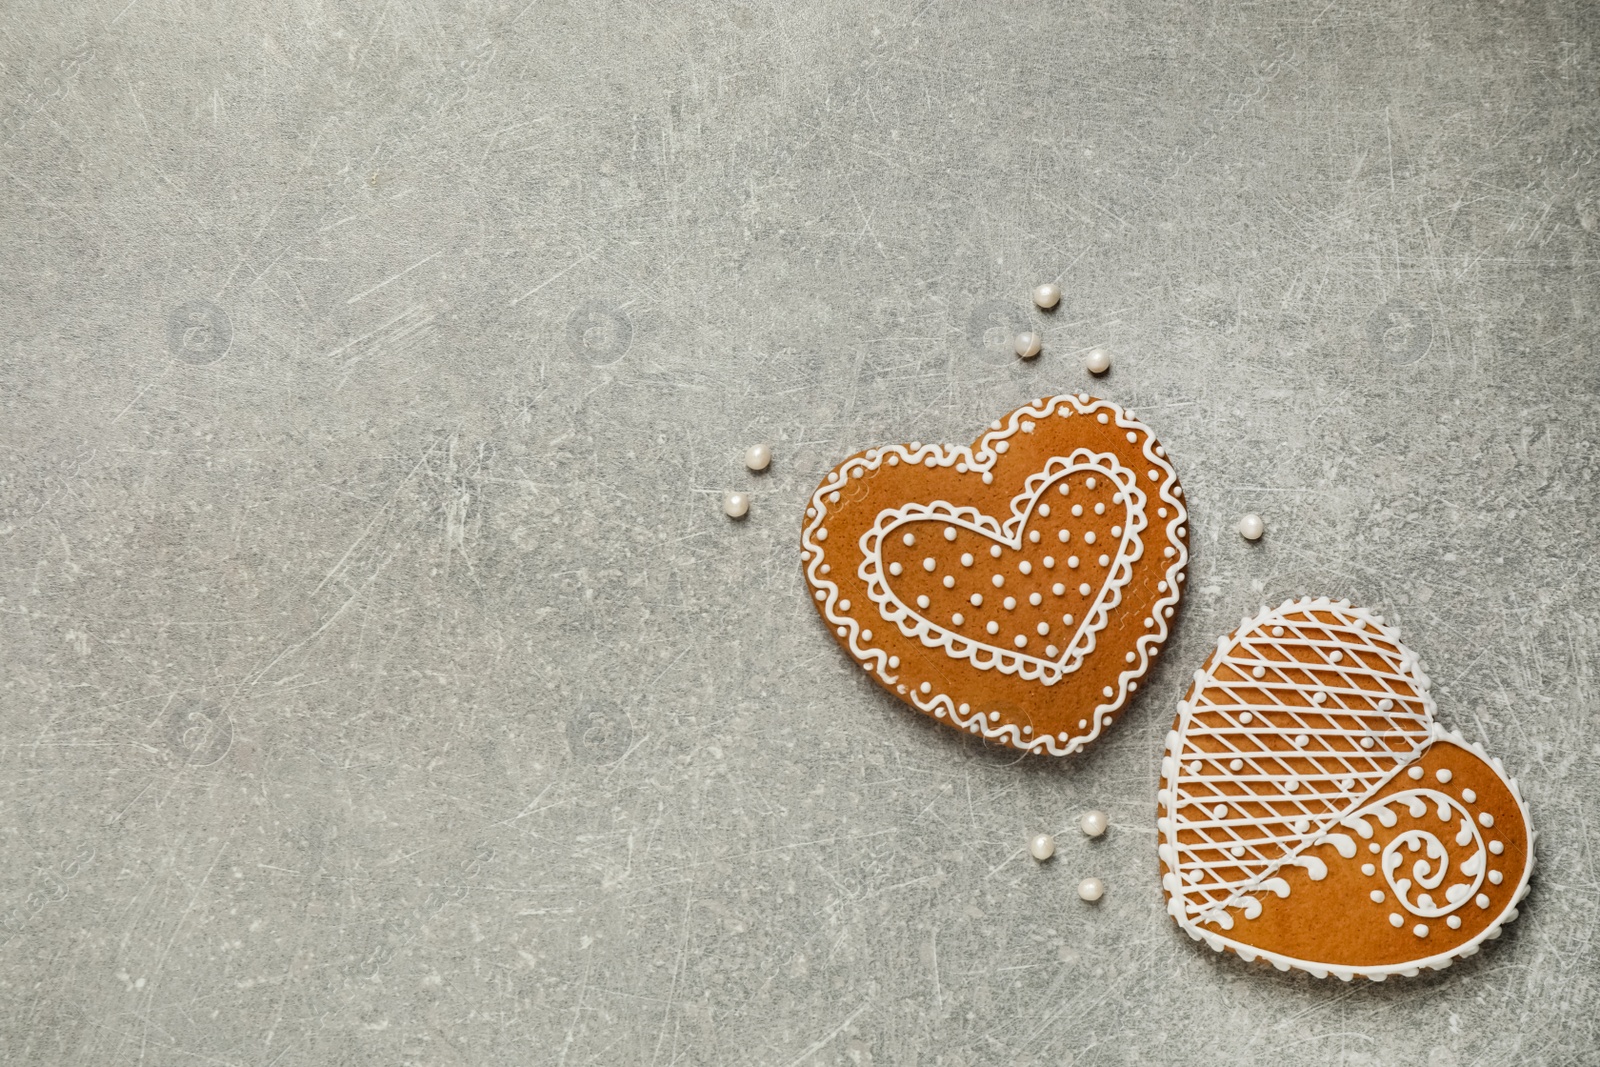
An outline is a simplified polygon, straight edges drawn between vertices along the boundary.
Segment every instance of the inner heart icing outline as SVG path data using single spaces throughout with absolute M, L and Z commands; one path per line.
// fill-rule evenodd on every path
M 1126 707 L 1167 637 L 1186 575 L 1188 514 L 1175 470 L 1152 430 L 1118 405 L 1080 393 L 1037 399 L 993 421 L 971 446 L 912 443 L 867 449 L 846 459 L 825 476 L 806 507 L 801 556 L 815 607 L 841 646 L 884 688 L 932 718 L 1025 751 L 1058 755 L 1081 751 Z M 952 562 L 965 546 L 1006 586 L 1003 594 L 984 586 L 986 618 L 961 619 L 974 572 Z M 1064 545 L 1039 544 L 1045 494 L 1059 511 L 1055 530 Z M 898 536 L 927 533 L 935 558 L 901 552 Z M 1059 554 L 1063 569 L 1047 574 L 1054 565 L 1046 547 Z M 1058 500 L 1053 490 L 1066 491 L 1070 480 L 1073 498 Z
M 858 572 L 868 585 L 868 594 L 885 619 L 895 622 L 905 636 L 917 639 L 930 648 L 943 648 L 951 658 L 967 659 L 980 670 L 994 669 L 1052 686 L 1077 669 L 1094 647 L 1095 634 L 1105 628 L 1109 612 L 1120 603 L 1122 589 L 1132 577 L 1132 566 L 1143 554 L 1142 532 L 1148 524 L 1144 511 L 1146 496 L 1137 483 L 1137 476 L 1113 455 L 1079 448 L 1067 457 L 1052 457 L 1044 469 L 1028 478 L 1024 492 L 1012 501 L 1012 516 L 1003 523 L 972 508 L 937 500 L 929 504 L 912 503 L 881 511 L 874 525 L 861 540 L 864 558 Z M 1124 520 L 1117 552 L 1091 606 L 1067 644 L 1054 658 L 1044 658 L 970 638 L 931 620 L 896 595 L 882 560 L 883 541 L 910 524 L 936 522 L 976 533 L 1014 551 L 1022 551 L 1024 532 L 1042 495 L 1076 472 L 1104 475 L 1120 488 L 1112 500 L 1124 506 Z

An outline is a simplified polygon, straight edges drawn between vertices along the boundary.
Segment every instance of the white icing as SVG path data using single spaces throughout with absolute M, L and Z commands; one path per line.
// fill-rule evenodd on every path
M 1306 599 L 1261 611 L 1223 639 L 1185 701 L 1180 702 L 1177 726 L 1177 761 L 1206 771 L 1170 774 L 1166 781 L 1166 838 L 1185 881 L 1168 905 L 1181 923 L 1212 922 L 1313 843 L 1380 788 L 1427 744 L 1433 707 L 1416 655 L 1364 610 L 1325 599 Z M 1363 751 L 1358 738 L 1374 727 L 1394 735 L 1402 747 Z M 1215 814 L 1215 797 L 1249 797 L 1249 805 L 1232 803 L 1225 818 Z M 1329 654 L 1340 646 L 1361 653 L 1333 662 Z M 1400 708 L 1380 713 L 1378 699 L 1398 699 Z M 1246 854 L 1238 859 L 1226 853 L 1242 844 Z M 1227 770 L 1233 759 L 1243 760 L 1242 771 Z M 1268 677 L 1254 678 L 1254 668 L 1262 667 Z
M 1152 612 L 1157 624 L 1136 639 L 1137 661 L 1126 667 L 1087 721 L 1087 731 L 1072 737 L 1024 734 L 1021 725 L 957 708 L 949 695 L 937 691 L 926 697 L 909 694 L 914 705 L 927 712 L 944 711 L 954 724 L 1025 749 L 1059 755 L 1078 751 L 1097 737 L 1131 695 L 1166 636 L 1188 552 L 1176 530 L 1188 521 L 1175 471 L 1157 450 L 1151 430 L 1113 403 L 1079 394 L 1044 398 L 993 422 L 974 447 L 913 444 L 887 447 L 849 459 L 814 493 L 801 547 L 812 555 L 807 568 L 827 620 L 847 630 L 849 651 L 889 686 L 898 682 L 884 652 L 861 644 L 859 622 L 838 610 L 839 589 L 820 570 L 829 493 L 843 479 L 899 462 L 963 468 L 989 484 L 993 479 L 992 470 L 1024 423 L 1054 416 L 1091 415 L 1138 435 L 1144 460 L 1160 472 L 1148 490 L 1139 487 L 1137 476 L 1113 455 L 1080 448 L 1066 457 L 1056 457 L 1026 479 L 1004 520 L 941 501 L 908 504 L 883 511 L 860 541 L 864 559 L 858 571 L 881 615 L 908 637 L 977 666 L 1052 685 L 1078 669 L 1121 600 L 1135 563 L 1144 555 L 1148 501 L 1160 500 L 1165 521 L 1164 589 Z M 991 554 L 998 558 L 1003 546 L 1019 550 L 1041 498 L 1053 485 L 1065 496 L 1068 477 L 1082 471 L 1094 471 L 1084 484 L 1092 489 L 1102 477 L 1118 489 L 1114 502 L 1123 508 L 1117 550 L 1097 592 L 1083 610 L 1076 631 L 1054 653 L 1032 654 L 963 636 L 927 617 L 895 595 L 881 560 L 882 541 L 907 523 L 933 520 L 993 539 Z M 906 531 L 902 543 L 914 543 Z

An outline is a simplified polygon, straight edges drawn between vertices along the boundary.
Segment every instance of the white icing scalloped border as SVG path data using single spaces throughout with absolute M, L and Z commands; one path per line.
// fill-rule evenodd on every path
M 1499 758 L 1490 756 L 1479 742 L 1468 743 L 1458 731 L 1448 731 L 1435 721 L 1431 721 L 1429 742 L 1418 748 L 1410 763 L 1416 762 L 1436 741 L 1447 740 L 1477 755 L 1502 780 L 1517 803 L 1528 837 L 1525 861 L 1517 889 L 1499 915 L 1479 934 L 1451 950 L 1418 960 L 1373 967 L 1340 967 L 1300 959 L 1239 942 L 1216 931 L 1199 928 L 1205 918 L 1193 919 L 1173 915 L 1175 921 L 1193 940 L 1202 941 L 1219 954 L 1231 948 L 1245 962 L 1263 959 L 1282 972 L 1297 968 L 1321 979 L 1333 975 L 1346 982 L 1357 976 L 1380 982 L 1392 975 L 1414 977 L 1424 969 L 1443 970 L 1456 960 L 1476 954 L 1484 942 L 1498 938 L 1504 926 L 1519 916 L 1518 906 L 1529 890 L 1537 837 L 1526 802 L 1521 795 L 1515 779 L 1507 775 Z M 1300 601 L 1286 601 L 1277 611 L 1292 607 L 1303 610 L 1340 606 L 1343 610 L 1363 615 L 1406 652 L 1411 650 L 1398 639 L 1398 631 L 1385 625 L 1379 616 L 1330 598 L 1304 598 Z M 1421 693 L 1426 701 L 1430 720 L 1433 708 L 1427 677 L 1418 658 L 1409 664 L 1421 683 Z M 1274 612 L 1264 606 L 1252 622 L 1257 622 Z M 1409 762 L 1384 779 L 1386 785 Z M 1168 755 L 1173 755 L 1170 747 L 1173 734 L 1169 734 Z M 1219 643 L 1219 650 L 1228 642 L 1225 636 Z M 1384 786 L 1373 788 L 1373 795 Z
M 1110 610 L 1120 604 L 1122 590 L 1133 578 L 1133 564 L 1143 556 L 1142 532 L 1149 526 L 1145 511 L 1146 494 L 1137 486 L 1137 474 L 1119 462 L 1113 453 L 1094 453 L 1081 447 L 1066 457 L 1052 457 L 1043 470 L 1025 480 L 1028 491 L 1012 501 L 1013 517 L 1001 524 L 972 508 L 937 500 L 928 504 L 912 503 L 882 511 L 869 531 L 859 540 L 864 556 L 857 575 L 866 582 L 868 598 L 878 605 L 880 616 L 896 624 L 904 636 L 920 641 L 927 648 L 942 648 L 950 658 L 966 659 L 978 670 L 996 669 L 1050 686 L 1076 670 L 1095 647 L 1095 635 L 1107 626 Z M 1062 653 L 1053 660 L 1005 648 L 963 636 L 933 622 L 895 594 L 883 572 L 881 541 L 903 524 L 937 519 L 982 535 L 1017 551 L 1022 548 L 1023 529 L 1041 495 L 1062 478 L 1083 470 L 1101 474 L 1118 486 L 1126 509 L 1117 554 L 1094 600 Z
M 1142 436 L 1141 455 L 1158 474 L 1155 497 L 1172 509 L 1165 528 L 1167 544 L 1173 551 L 1165 576 L 1167 590 L 1151 607 L 1152 630 L 1135 639 L 1137 661 L 1119 674 L 1116 692 L 1093 709 L 1087 734 L 1027 736 L 1017 723 L 994 724 L 984 710 L 957 704 L 948 694 L 910 687 L 898 688 L 920 709 L 951 720 L 956 726 L 1027 751 L 1062 755 L 1076 753 L 1095 740 L 1137 688 L 1137 684 L 1149 668 L 1153 652 L 1167 639 L 1169 613 L 1179 602 L 1189 553 L 1177 530 L 1189 521 L 1175 471 L 1164 455 L 1155 451 L 1160 445 L 1151 429 L 1113 402 L 1078 393 L 1053 396 L 1031 402 L 994 421 L 974 447 L 916 443 L 870 449 L 835 468 L 812 495 L 802 536 L 802 551 L 810 584 L 824 595 L 820 604 L 825 619 L 846 639 L 852 655 L 890 687 L 900 687 L 900 677 L 890 673 L 888 652 L 861 645 L 861 626 L 852 616 L 838 612 L 839 587 L 819 573 L 826 537 L 827 495 L 840 489 L 864 471 L 877 469 L 892 455 L 900 462 L 957 468 L 958 473 L 974 473 L 991 483 L 993 464 L 1009 448 L 1008 439 L 1023 431 L 1023 423 L 1074 414 L 1088 417 L 1104 412 L 1119 427 Z M 1037 491 L 1034 483 L 1044 472 L 1034 472 L 1025 482 L 1023 492 L 1011 500 L 1012 522 L 1019 522 Z

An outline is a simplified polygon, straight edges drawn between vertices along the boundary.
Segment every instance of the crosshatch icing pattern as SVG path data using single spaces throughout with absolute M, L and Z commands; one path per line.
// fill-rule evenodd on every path
M 1079 394 L 1041 399 L 994 421 L 973 446 L 896 445 L 859 452 L 829 473 L 812 496 L 804 525 L 801 556 L 816 607 L 841 645 L 877 682 L 920 710 L 959 728 L 1029 751 L 1058 755 L 1082 749 L 1126 706 L 1165 640 L 1182 591 L 1187 561 L 1187 510 L 1167 452 L 1146 426 L 1118 405 Z
M 1428 679 L 1417 656 L 1381 618 L 1346 601 L 1307 598 L 1258 613 L 1221 641 L 1179 706 L 1163 762 L 1158 848 L 1170 913 L 1185 931 L 1217 948 L 1341 978 L 1410 974 L 1470 954 L 1514 917 L 1531 869 L 1533 837 L 1516 784 L 1482 750 L 1437 726 Z

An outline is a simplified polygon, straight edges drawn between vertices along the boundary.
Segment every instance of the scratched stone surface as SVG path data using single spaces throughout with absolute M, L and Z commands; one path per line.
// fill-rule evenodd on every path
M 175 4 L 164 0 L 8 4 L 0 41 L 0 1060 L 22 1064 L 528 1065 L 1592 1064 L 1600 1037 L 1600 705 L 1597 701 L 1600 250 L 1600 13 L 1577 0 L 1536 3 L 817 3 Z M 1350 597 L 1395 621 L 1431 670 L 1442 721 L 1488 746 L 1520 781 L 1541 833 L 1532 896 L 1504 938 L 1446 972 L 1376 985 L 1281 974 L 1194 945 L 1164 915 L 1153 829 L 1160 746 L 1189 673 L 1241 615 L 1302 591 Z M 796 546 L 806 492 L 846 452 L 883 441 L 968 441 L 990 417 L 1036 395 L 1083 388 L 1130 405 L 1164 437 L 1191 492 L 1196 556 L 1175 642 L 1128 717 L 1081 759 L 1018 759 L 912 715 L 849 666 L 805 602 Z M 1003 346 L 1024 325 L 1044 331 L 1044 354 L 1022 365 Z M 1058 857 L 1039 866 L 1023 847 L 1041 829 L 1060 833 Z M 739 456 L 758 439 L 773 444 L 771 471 L 751 476 Z M 1048 278 L 1066 293 L 1049 316 L 1026 300 Z M 1091 806 L 1112 820 L 1098 841 L 1072 829 Z M 752 494 L 746 522 L 721 516 L 721 493 Z M 1246 510 L 1267 520 L 1259 545 L 1232 532 Z M 1092 345 L 1115 358 L 1099 381 L 1080 366 Z M 1091 873 L 1109 888 L 1092 907 L 1073 888 Z

